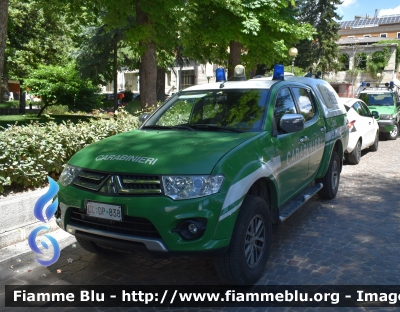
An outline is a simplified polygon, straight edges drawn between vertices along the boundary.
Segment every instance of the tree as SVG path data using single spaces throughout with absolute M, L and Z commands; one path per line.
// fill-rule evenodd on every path
M 253 0 L 247 1 L 223 1 L 211 0 L 205 5 L 191 1 L 192 5 L 183 24 L 181 35 L 184 41 L 185 53 L 202 62 L 210 62 L 228 65 L 228 78 L 232 77 L 234 67 L 240 63 L 251 69 L 256 68 L 257 64 L 264 64 L 269 67 L 281 60 L 288 59 L 287 51 L 290 46 L 301 39 L 310 38 L 313 30 L 309 24 L 298 22 L 295 18 L 292 1 L 270 1 L 266 0 L 260 1 Z
M 122 67 L 137 68 L 139 62 L 138 57 L 127 44 L 124 40 L 126 28 L 109 29 L 106 24 L 99 26 L 89 26 L 84 29 L 83 36 L 85 39 L 78 50 L 74 54 L 76 58 L 77 64 L 83 78 L 91 79 L 95 84 L 105 84 L 110 81 L 114 80 L 114 110 L 118 110 L 118 100 L 117 95 L 118 91 L 117 82 L 117 73 Z
M 387 65 L 390 58 L 391 54 L 388 48 L 384 46 L 383 50 L 373 52 L 367 59 L 367 70 L 371 77 L 375 79 L 378 79 L 377 74 L 382 72 Z
M 137 47 L 137 51 L 140 56 L 140 82 L 141 94 L 140 98 L 142 107 L 153 106 L 157 103 L 156 91 L 157 61 L 157 56 L 156 52 L 162 49 L 172 54 L 175 40 L 178 36 L 178 27 L 180 24 L 178 20 L 182 15 L 181 9 L 184 5 L 186 1 L 176 0 L 117 0 L 66 0 L 41 0 L 41 4 L 49 10 L 60 10 L 61 7 L 64 13 L 72 17 L 77 16 L 88 11 L 93 12 L 100 17 L 100 12 L 105 14 L 101 16 L 103 22 L 111 29 L 122 28 L 128 25 L 128 16 L 135 16 L 135 21 L 126 33 L 125 39 L 127 43 Z
M 99 91 L 97 87 L 92 84 L 90 80 L 81 78 L 77 69 L 76 68 L 74 63 L 70 63 L 64 66 L 44 65 L 39 65 L 38 69 L 33 70 L 29 75 L 29 78 L 25 79 L 24 85 L 30 89 L 32 93 L 40 97 L 43 104 L 38 115 L 39 117 L 47 106 L 54 105 L 68 105 L 70 109 L 74 109 L 87 111 L 91 109 L 99 107 L 100 103 L 100 97 L 94 94 Z
M 2 81 L 4 65 L 5 55 L 6 40 L 7 36 L 8 14 L 8 0 L 0 0 L 0 102 L 4 101 L 3 97 L 4 93 L 2 86 Z
M 6 63 L 8 75 L 12 78 L 18 80 L 23 80 L 32 70 L 36 69 L 39 64 L 56 65 L 63 65 L 68 63 L 70 59 L 70 53 L 79 43 L 79 38 L 77 35 L 77 21 L 69 22 L 66 18 L 60 11 L 51 12 L 45 12 L 34 0 L 27 0 L 23 2 L 16 0 L 10 0 L 9 13 L 9 18 L 8 41 L 6 51 Z
M 318 68 L 323 72 L 336 69 L 337 64 L 336 60 L 338 53 L 338 47 L 336 42 L 339 38 L 338 31 L 340 27 L 336 21 L 341 19 L 336 12 L 337 6 L 341 4 L 342 0 L 295 0 L 298 7 L 298 19 L 303 22 L 309 23 L 314 26 L 316 31 L 312 40 L 302 40 L 297 47 L 299 53 L 296 59 L 296 63 L 303 68 L 309 68 L 313 67 L 313 64 L 317 64 Z

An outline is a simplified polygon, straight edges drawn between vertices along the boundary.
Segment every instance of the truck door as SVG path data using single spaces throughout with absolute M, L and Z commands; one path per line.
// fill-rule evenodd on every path
M 307 179 L 310 179 L 316 172 L 320 166 L 323 155 L 325 144 L 325 121 L 321 110 L 318 111 L 315 98 L 311 92 L 310 89 L 301 87 L 291 87 L 295 99 L 297 102 L 300 113 L 305 118 L 306 124 L 302 141 L 302 147 L 304 154 L 309 155 L 309 163 Z
M 306 134 L 304 130 L 302 131 L 291 133 L 286 133 L 279 127 L 280 119 L 286 114 L 299 114 L 291 91 L 289 87 L 283 87 L 278 91 L 274 105 L 273 120 L 272 124 L 273 130 L 272 142 L 275 147 L 276 156 L 280 157 L 281 165 L 277 172 L 277 176 L 279 204 L 283 203 L 287 199 L 295 192 L 305 185 L 308 174 L 308 170 L 309 156 L 302 149 L 302 141 Z

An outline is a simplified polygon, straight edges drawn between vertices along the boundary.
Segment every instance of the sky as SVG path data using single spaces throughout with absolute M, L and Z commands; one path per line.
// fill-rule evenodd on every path
M 356 15 L 364 16 L 369 15 L 370 17 L 374 17 L 376 8 L 378 11 L 378 16 L 385 15 L 400 14 L 400 6 L 398 1 L 387 1 L 365 0 L 344 0 L 342 4 L 338 8 L 337 12 L 339 16 L 343 16 L 341 21 L 352 21 Z

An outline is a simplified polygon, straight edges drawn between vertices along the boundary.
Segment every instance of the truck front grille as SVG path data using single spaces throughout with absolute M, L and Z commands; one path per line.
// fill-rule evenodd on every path
M 82 170 L 72 183 L 77 186 L 97 192 L 101 192 L 106 194 L 113 195 L 117 194 L 124 195 L 155 195 L 162 194 L 161 177 L 157 175 L 134 175 L 136 174 L 129 175 L 105 173 L 88 170 Z
M 74 184 L 81 187 L 96 191 L 98 191 L 102 185 L 108 175 L 108 174 L 97 172 L 96 171 L 82 170 L 79 174 L 75 179 L 73 183 Z
M 70 208 L 72 209 L 70 217 L 71 225 L 79 225 L 98 230 L 141 237 L 152 238 L 162 238 L 152 223 L 147 219 L 138 217 L 134 217 L 123 215 L 123 221 L 118 221 L 99 218 L 88 216 L 85 211 L 78 208 Z

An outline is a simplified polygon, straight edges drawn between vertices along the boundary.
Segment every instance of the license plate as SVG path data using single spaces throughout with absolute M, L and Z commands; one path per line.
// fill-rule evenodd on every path
M 96 202 L 87 202 L 87 214 L 94 217 L 112 220 L 121 221 L 122 219 L 122 210 L 121 206 L 105 204 Z

